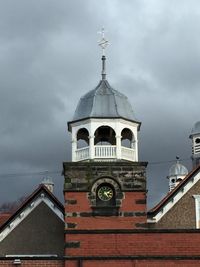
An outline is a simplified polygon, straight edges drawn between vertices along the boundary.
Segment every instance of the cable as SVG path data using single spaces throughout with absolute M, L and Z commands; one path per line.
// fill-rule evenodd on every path
M 10 178 L 22 176 L 35 176 L 39 175 L 44 176 L 44 175 L 48 176 L 50 174 L 60 174 L 61 176 L 62 172 L 63 171 L 43 171 L 39 172 L 32 172 L 28 173 L 30 172 L 24 173 L 10 173 L 0 174 L 0 179 L 1 177 L 6 178 Z
M 45 171 L 35 172 L 19 173 L 10 173 L 0 174 L 0 178 L 11 178 L 15 177 L 32 176 L 36 176 L 40 175 L 42 176 L 46 175 L 46 176 L 55 174 L 59 174 L 62 175 L 62 170 L 58 171 L 59 170 L 55 171 L 57 170 L 53 171 Z M 162 164 L 171 163 L 175 162 L 177 160 L 169 160 L 167 161 L 162 161 L 148 162 L 148 165 L 158 165 Z M 192 160 L 189 158 L 182 158 L 184 159 L 179 159 L 179 161 L 187 161 Z
M 149 162 L 148 165 L 157 165 L 161 164 L 170 163 L 176 162 L 176 160 L 170 160 L 166 161 L 161 161 L 153 162 Z M 184 159 L 179 159 L 179 161 L 188 161 L 192 159 L 189 158 L 182 158 Z

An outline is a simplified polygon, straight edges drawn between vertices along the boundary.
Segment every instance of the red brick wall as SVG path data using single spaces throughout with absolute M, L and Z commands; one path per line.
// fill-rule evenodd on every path
M 45 267 L 64 267 L 64 261 L 62 260 L 23 260 L 22 258 L 21 263 L 21 265 L 14 265 L 13 263 L 14 259 L 12 260 L 0 260 L 0 266 L 3 267 L 12 267 L 16 266 L 25 267 L 40 267 L 38 266 Z
M 85 260 L 87 261 L 83 261 L 81 266 L 84 267 L 133 267 L 182 267 L 191 267 L 189 266 L 195 267 L 199 267 L 200 265 L 200 261 L 198 260 L 138 260 L 109 260 L 105 261 L 103 260 L 97 261 L 89 260 Z M 75 267 L 79 266 L 77 262 L 73 262 L 69 263 L 70 262 L 66 263 L 65 267 Z
M 66 261 L 65 263 L 65 267 L 79 267 L 80 265 L 79 266 L 79 261 L 77 260 L 69 260 L 71 261 Z M 84 264 L 82 260 L 82 266 L 80 267 L 83 267 L 83 263 Z M 96 266 L 94 265 L 93 265 L 94 267 Z
M 65 218 L 65 223 L 76 224 L 75 229 L 129 229 L 138 228 L 137 224 L 145 224 L 147 219 L 146 215 L 142 216 L 132 216 L 134 217 L 126 216 L 117 216 L 103 217 L 99 216 L 91 217 L 82 217 L 71 216 L 72 213 L 88 212 L 92 212 L 91 205 L 87 197 L 87 192 L 65 192 L 65 200 L 75 200 L 78 202 L 75 204 L 69 204 L 65 205 L 65 214 L 69 214 Z M 122 201 L 122 205 L 118 212 L 146 212 L 146 202 L 145 204 L 146 197 L 146 193 L 142 192 L 126 192 L 125 197 Z M 140 202 L 139 201 L 143 200 L 144 202 L 142 205 Z
M 141 223 L 142 218 L 144 223 L 145 223 L 146 216 L 140 217 L 119 217 L 115 216 L 109 217 L 102 217 L 96 216 L 92 218 L 83 217 L 85 218 L 76 217 L 78 218 L 67 218 L 66 221 L 68 223 L 75 223 L 77 224 L 76 229 L 134 229 L 136 223 Z
M 75 259 L 67 259 L 65 262 L 65 267 L 103 267 L 156 267 L 177 267 L 175 266 L 185 267 L 194 266 L 192 267 L 200 266 L 200 258 L 197 257 L 192 260 L 191 256 L 200 256 L 200 232 L 196 231 L 182 231 L 142 230 L 135 230 L 137 227 L 136 223 L 146 223 L 146 216 L 115 216 L 106 217 L 102 216 L 91 216 L 87 217 L 81 216 L 72 216 L 72 213 L 91 213 L 92 210 L 86 192 L 67 192 L 65 195 L 65 200 L 76 200 L 67 202 L 65 206 L 66 218 L 65 216 L 66 227 L 65 242 L 66 242 L 65 255 Z M 119 212 L 146 212 L 146 203 L 145 205 L 146 195 L 144 192 L 126 192 L 125 197 L 122 201 L 122 206 Z M 81 260 L 75 258 L 81 256 L 86 258 Z M 67 224 L 71 224 L 72 227 L 67 228 Z M 121 259 L 112 259 L 121 256 Z M 131 258 L 127 259 L 122 258 L 127 256 Z M 133 231 L 126 232 L 128 229 Z M 95 256 L 100 258 L 98 261 Z M 188 259 L 182 259 L 188 256 Z M 119 229 L 122 229 L 121 234 Z M 99 230 L 99 233 L 94 231 Z M 104 232 L 106 228 L 108 231 Z
M 146 213 L 146 204 L 145 202 L 142 204 L 136 203 L 141 200 L 145 201 L 146 200 L 146 193 L 142 192 L 125 192 L 125 197 L 122 201 L 122 206 L 121 211 L 145 211 Z
M 188 256 L 192 256 L 200 255 L 200 232 L 164 233 L 158 233 L 154 232 L 150 233 L 138 233 L 98 234 L 68 234 L 66 240 L 67 242 L 74 241 L 80 241 L 80 247 L 72 248 L 65 248 L 65 255 L 72 256 L 131 256 Z
M 69 204 L 65 205 L 65 212 L 87 212 L 91 211 L 90 207 L 90 203 L 87 196 L 87 192 L 65 192 L 64 195 L 65 200 L 75 200 L 78 202 L 75 204 Z

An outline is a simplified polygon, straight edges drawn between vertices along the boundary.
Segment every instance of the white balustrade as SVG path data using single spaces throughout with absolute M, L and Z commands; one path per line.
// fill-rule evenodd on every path
M 89 159 L 89 147 L 85 147 L 83 148 L 77 149 L 76 152 L 76 161 L 79 161 Z
M 116 146 L 111 146 L 108 145 L 104 146 L 95 146 L 95 158 L 116 158 Z
M 121 155 L 122 159 L 133 161 L 135 161 L 135 150 L 131 148 L 123 147 L 121 147 Z
M 116 150 L 116 146 L 111 146 L 107 145 L 101 146 L 103 145 L 95 146 L 94 147 L 94 159 L 117 159 Z M 135 161 L 135 150 L 131 148 L 123 147 L 121 147 L 121 159 L 132 161 Z M 80 161 L 90 159 L 90 152 L 89 147 L 85 147 L 76 150 L 76 161 Z

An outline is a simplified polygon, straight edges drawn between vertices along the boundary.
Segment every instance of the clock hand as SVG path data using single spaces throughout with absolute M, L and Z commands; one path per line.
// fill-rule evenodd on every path
M 106 191 L 104 191 L 104 194 L 107 198 L 108 196 L 108 192 Z

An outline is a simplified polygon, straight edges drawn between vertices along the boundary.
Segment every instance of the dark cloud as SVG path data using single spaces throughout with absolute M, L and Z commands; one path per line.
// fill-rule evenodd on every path
M 181 1 L 137 0 L 129 2 L 104 0 L 100 2 L 90 0 L 86 1 L 62 1 L 45 0 L 38 3 L 33 0 L 28 1 L 24 0 L 14 1 L 7 0 L 0 2 L 0 161 L 0 201 L 9 200 L 11 195 L 14 200 L 32 190 L 43 178 L 43 174 L 33 175 L 15 175 L 9 177 L 1 174 L 12 173 L 31 173 L 49 170 L 56 183 L 56 193 L 61 200 L 63 179 L 60 175 L 62 168 L 62 161 L 70 160 L 71 149 L 70 136 L 67 132 L 67 121 L 71 120 L 76 106 L 80 97 L 96 86 L 100 78 L 101 64 L 101 53 L 97 44 L 98 36 L 97 31 L 104 25 L 107 31 L 107 35 L 111 43 L 107 50 L 107 66 L 108 80 L 113 87 L 128 96 L 138 120 L 142 122 L 139 147 L 141 160 L 145 160 L 150 162 L 147 170 L 150 206 L 163 196 L 169 190 L 166 177 L 172 160 L 178 155 L 189 160 L 191 152 L 189 133 L 195 121 L 199 120 L 199 105 L 197 100 L 200 96 L 199 86 L 200 82 L 199 70 L 200 64 L 199 11 L 200 5 L 198 1 Z M 151 164 L 151 162 L 163 162 L 167 163 L 157 164 Z M 183 162 L 190 168 L 190 161 Z

